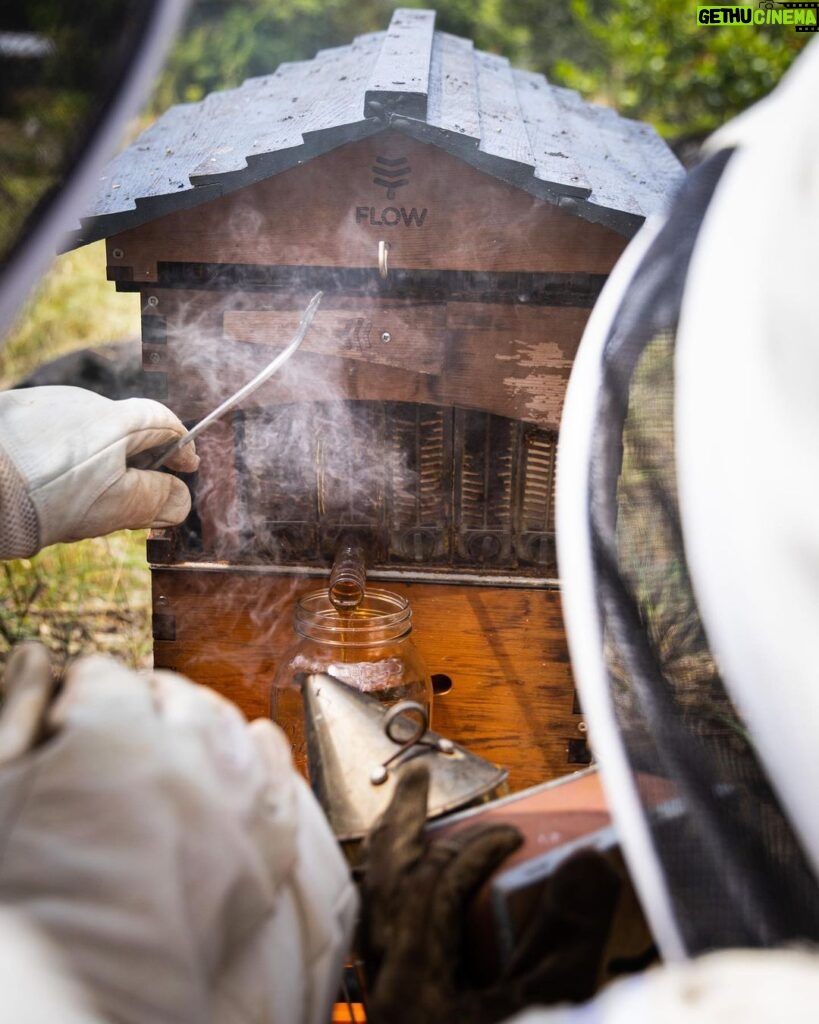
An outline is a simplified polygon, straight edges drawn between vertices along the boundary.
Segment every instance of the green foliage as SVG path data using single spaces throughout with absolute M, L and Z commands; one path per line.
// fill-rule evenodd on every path
M 29 0 L 25 3 L 4 4 L 2 28 L 29 34 L 48 46 L 36 59 L 18 60 L 4 56 L 0 63 L 0 261 L 5 259 L 18 239 L 28 218 L 36 218 L 39 205 L 48 203 L 52 187 L 58 186 L 77 159 L 77 150 L 91 124 L 95 123 L 119 76 L 123 57 L 132 41 L 138 17 L 129 19 L 120 0 L 73 0 L 69 5 L 59 0 Z
M 33 558 L 0 563 L 0 665 L 13 645 L 23 639 L 38 639 L 51 649 L 59 666 L 67 659 L 94 651 L 115 654 L 135 667 L 148 666 L 151 660 L 150 615 L 150 580 L 145 561 L 145 531 L 125 531 L 110 536 L 46 548 Z
M 166 71 L 155 94 L 153 106 L 158 113 L 175 102 L 196 101 L 211 91 L 236 86 L 249 77 L 272 73 L 281 62 L 311 59 L 319 49 L 349 44 L 356 35 L 386 29 L 397 3 L 378 0 L 231 0 L 200 0 L 192 9 L 188 25 L 170 57 Z M 477 47 L 502 54 L 519 66 L 545 71 L 560 57 L 586 55 L 590 45 L 586 35 L 573 18 L 564 0 L 442 0 L 435 4 L 413 0 L 400 6 L 436 7 L 436 28 L 473 39 Z
M 651 121 L 668 137 L 698 136 L 708 132 L 770 91 L 810 36 L 785 26 L 701 26 L 696 23 L 696 5 L 672 0 L 501 0 L 440 0 L 435 5 L 412 0 L 406 6 L 435 6 L 438 29 L 473 39 L 478 48 L 502 54 L 517 66 L 545 73 L 549 78 L 617 108 L 621 113 Z M 177 102 L 194 101 L 215 90 L 236 86 L 248 77 L 271 74 L 281 62 L 311 59 L 320 48 L 349 44 L 356 34 L 384 30 L 397 4 L 378 0 L 202 0 L 194 5 L 187 28 L 173 52 L 153 102 L 156 113 Z
M 650 121 L 666 136 L 675 138 L 704 135 L 769 92 L 810 37 L 785 26 L 724 25 L 709 27 L 696 24 L 696 4 L 680 4 L 678 0 L 611 0 L 603 14 L 596 14 L 589 0 L 571 0 L 576 20 L 596 46 L 596 52 L 582 60 L 560 61 L 555 70 L 561 80 L 585 94 L 606 101 L 626 115 Z
M 72 350 L 102 343 L 139 337 L 140 328 L 138 296 L 116 292 L 114 285 L 106 280 L 104 242 L 100 242 L 59 256 L 37 291 L 19 317 L 0 353 L 0 387 L 7 387 L 45 361 Z

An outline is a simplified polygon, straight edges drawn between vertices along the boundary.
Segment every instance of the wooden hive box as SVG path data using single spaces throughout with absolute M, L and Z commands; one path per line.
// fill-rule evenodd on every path
M 181 528 L 155 533 L 148 545 L 153 574 L 155 661 L 226 693 L 251 716 L 266 714 L 274 669 L 292 642 L 292 605 L 298 595 L 325 582 L 341 533 L 355 531 L 369 546 L 370 578 L 410 596 L 417 644 L 442 689 L 434 708 L 435 728 L 508 768 L 514 789 L 562 774 L 589 758 L 568 664 L 556 579 L 553 498 L 558 426 L 567 378 L 590 308 L 627 240 L 679 179 L 680 167 L 651 128 L 602 109 L 434 28 L 434 12 L 399 9 L 388 29 L 168 113 L 109 167 L 96 203 L 73 243 L 107 237 L 109 278 L 141 297 L 146 390 L 191 424 L 261 369 L 294 331 L 301 312 L 317 288 L 326 293 L 313 325 L 296 357 L 237 412 L 201 436 L 192 515 Z

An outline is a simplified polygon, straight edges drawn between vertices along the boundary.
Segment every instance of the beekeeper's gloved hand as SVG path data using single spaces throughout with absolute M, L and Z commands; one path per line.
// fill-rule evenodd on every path
M 171 411 L 156 401 L 138 398 L 116 402 L 80 388 L 57 386 L 7 391 L 0 394 L 0 558 L 28 557 L 49 544 L 99 536 L 119 529 L 174 525 L 184 519 L 190 508 L 190 495 L 186 484 L 170 474 L 128 468 L 128 459 L 139 453 L 176 441 L 186 429 Z M 193 472 L 199 464 L 192 443 L 168 459 L 167 467 L 182 472 Z
M 0 902 L 26 914 L 62 953 L 104 1019 L 126 1024 L 248 1024 L 323 1024 L 329 1017 L 356 910 L 356 893 L 341 852 L 306 782 L 293 770 L 288 741 L 268 719 L 247 724 L 236 707 L 213 692 L 166 671 L 140 675 L 105 657 L 78 660 L 67 673 L 61 694 L 44 711 L 40 729 L 32 728 L 31 706 L 22 698 L 30 692 L 42 708 L 43 677 L 51 670 L 39 644 L 14 651 L 7 667 L 16 697 L 1 709 L 0 722 L 10 713 L 30 740 L 25 750 L 6 741 L 0 772 Z
M 370 986 L 366 1007 L 370 1024 L 450 1024 L 455 1021 L 483 1024 L 500 1021 L 532 1003 L 553 1004 L 586 999 L 594 992 L 620 886 L 619 878 L 603 857 L 593 851 L 580 852 L 558 868 L 550 884 L 543 889 L 531 926 L 525 931 L 503 975 L 490 981 L 471 968 L 465 943 L 469 905 L 476 892 L 506 856 L 522 843 L 518 829 L 504 824 L 478 824 L 453 835 L 427 843 L 424 834 L 429 773 L 420 765 L 399 778 L 393 799 L 368 839 L 361 892 L 363 905 L 360 944 Z
M 479 888 L 504 858 L 521 844 L 522 838 L 517 828 L 502 824 L 478 825 L 428 847 L 424 836 L 429 782 L 428 770 L 422 765 L 410 765 L 399 777 L 391 803 L 367 839 L 362 889 L 362 915 L 360 945 L 368 976 L 367 1015 L 371 1024 L 447 1024 L 454 1021 L 482 1022 L 470 992 L 458 988 L 467 907 Z

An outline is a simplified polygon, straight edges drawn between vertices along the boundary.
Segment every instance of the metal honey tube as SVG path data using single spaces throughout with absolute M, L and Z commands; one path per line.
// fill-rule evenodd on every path
M 366 589 L 366 564 L 363 546 L 359 540 L 351 536 L 344 536 L 340 542 L 331 572 L 328 587 L 329 600 L 339 613 L 352 613 L 361 605 Z

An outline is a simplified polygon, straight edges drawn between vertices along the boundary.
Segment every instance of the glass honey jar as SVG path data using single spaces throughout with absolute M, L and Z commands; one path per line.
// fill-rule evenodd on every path
M 271 693 L 270 715 L 284 730 L 291 742 L 296 766 L 307 776 L 307 757 L 301 689 L 302 680 L 313 673 L 326 673 L 341 682 L 373 697 L 388 706 L 405 699 L 422 703 L 431 719 L 432 687 L 430 676 L 412 640 L 412 609 L 407 598 L 388 590 L 368 588 L 358 606 L 347 611 L 333 605 L 325 588 L 304 595 L 295 606 L 294 628 L 299 640 L 278 665 Z

